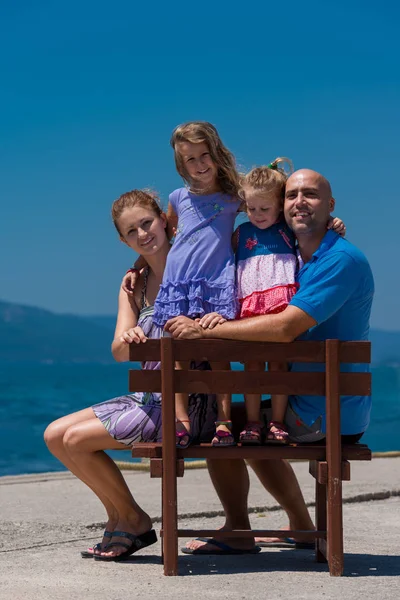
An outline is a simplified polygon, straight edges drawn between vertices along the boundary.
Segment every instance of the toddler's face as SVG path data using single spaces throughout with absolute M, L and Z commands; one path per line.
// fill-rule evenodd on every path
M 250 222 L 257 227 L 261 229 L 266 229 L 274 224 L 280 217 L 282 210 L 282 205 L 280 199 L 273 193 L 267 193 L 247 187 L 243 187 L 243 193 L 246 204 L 246 209 Z

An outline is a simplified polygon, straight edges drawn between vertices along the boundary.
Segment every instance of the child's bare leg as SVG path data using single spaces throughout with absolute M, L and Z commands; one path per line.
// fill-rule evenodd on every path
M 272 416 L 267 437 L 268 440 L 271 440 L 284 443 L 287 441 L 288 435 L 284 423 L 284 419 L 288 402 L 288 395 L 275 394 L 271 396 Z M 272 362 L 269 365 L 269 371 L 275 371 L 286 372 L 288 368 L 286 363 Z
M 261 431 L 260 412 L 261 394 L 245 394 L 245 403 L 247 419 L 247 423 L 244 430 L 240 433 L 240 440 L 242 444 L 259 445 L 261 442 Z M 258 361 L 245 362 L 245 372 L 259 372 L 265 370 L 265 363 Z
M 188 394 L 180 393 L 175 395 L 176 428 L 177 435 L 176 442 L 178 446 L 186 447 L 190 441 L 190 424 L 188 414 L 188 401 L 189 397 Z M 188 361 L 183 361 L 181 362 L 176 362 L 176 369 L 181 370 L 188 369 L 190 365 Z
M 231 421 L 231 394 L 217 394 L 217 410 L 216 433 L 211 443 L 216 446 L 230 445 L 234 445 L 234 439 L 231 433 L 232 424 Z M 212 362 L 211 365 L 212 370 L 217 370 L 230 371 L 230 362 Z

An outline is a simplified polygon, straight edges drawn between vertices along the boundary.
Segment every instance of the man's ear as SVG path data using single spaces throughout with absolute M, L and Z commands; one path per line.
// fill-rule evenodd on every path
M 335 203 L 336 203 L 334 198 L 332 197 L 330 198 L 329 209 L 330 213 L 332 213 L 334 211 L 335 207 Z

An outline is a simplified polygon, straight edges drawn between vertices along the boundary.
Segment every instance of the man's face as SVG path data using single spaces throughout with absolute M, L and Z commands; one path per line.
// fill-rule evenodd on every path
M 325 232 L 329 217 L 334 208 L 335 202 L 331 195 L 329 183 L 319 174 L 313 171 L 307 170 L 301 170 L 294 173 L 287 181 L 285 194 L 284 211 L 286 221 L 296 236 L 318 234 Z

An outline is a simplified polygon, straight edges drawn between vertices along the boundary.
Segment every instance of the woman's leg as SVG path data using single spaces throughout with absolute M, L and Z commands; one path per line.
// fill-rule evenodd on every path
M 150 518 L 135 501 L 119 469 L 114 462 L 103 450 L 110 449 L 124 449 L 126 445 L 114 440 L 108 433 L 99 419 L 95 418 L 72 425 L 66 430 L 63 441 L 65 448 L 70 458 L 75 465 L 79 464 L 79 469 L 85 479 L 89 481 L 94 490 L 101 490 L 108 499 L 109 503 L 114 506 L 118 516 L 114 529 L 136 535 L 140 535 L 151 529 L 152 524 Z M 124 546 L 115 546 L 109 551 L 102 551 L 101 555 L 116 556 L 127 550 Z M 113 536 L 112 543 L 122 542 L 127 544 L 127 539 Z
M 106 526 L 106 530 L 112 532 L 116 527 L 118 520 L 118 514 L 116 509 L 102 489 L 97 488 L 81 469 L 79 465 L 70 456 L 64 444 L 64 437 L 68 429 L 74 425 L 92 420 L 99 421 L 90 407 L 59 419 L 51 423 L 46 429 L 44 434 L 44 438 L 49 450 L 63 465 L 92 490 L 99 499 L 105 508 L 108 518 Z M 102 548 L 109 540 L 109 538 L 103 538 L 101 544 Z

